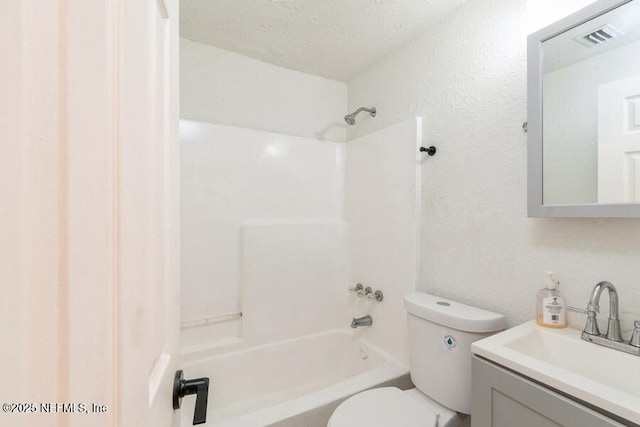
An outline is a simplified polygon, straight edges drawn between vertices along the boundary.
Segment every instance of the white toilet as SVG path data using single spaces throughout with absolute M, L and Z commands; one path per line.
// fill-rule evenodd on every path
M 417 388 L 404 391 L 394 387 L 378 388 L 362 392 L 349 398 L 337 407 L 330 419 L 327 427 L 456 427 L 460 422 L 462 414 L 470 414 L 471 404 L 471 343 L 504 329 L 506 324 L 505 318 L 501 315 L 424 293 L 414 293 L 405 297 L 405 307 L 408 313 L 408 323 L 411 379 Z

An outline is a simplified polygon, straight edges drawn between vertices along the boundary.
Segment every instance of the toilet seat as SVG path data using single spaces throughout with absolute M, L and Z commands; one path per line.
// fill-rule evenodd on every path
M 331 416 L 327 427 L 387 427 L 391 426 L 414 427 L 431 427 L 436 425 L 436 414 L 417 400 L 395 387 L 385 387 L 370 390 L 354 395 L 339 405 Z

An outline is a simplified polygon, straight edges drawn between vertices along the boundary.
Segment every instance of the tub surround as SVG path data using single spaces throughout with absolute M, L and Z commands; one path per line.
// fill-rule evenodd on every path
M 201 122 L 182 120 L 181 129 L 182 299 L 182 353 L 207 350 L 215 346 L 239 345 L 241 339 L 250 338 L 244 345 L 252 345 L 341 327 L 337 314 L 311 316 L 309 321 L 291 322 L 287 327 L 281 322 L 294 314 L 332 309 L 346 304 L 342 287 L 348 283 L 347 256 L 344 246 L 345 226 L 340 218 L 342 186 L 342 145 L 312 139 Z M 269 310 L 275 323 L 269 323 L 264 317 Z M 251 322 L 243 332 L 244 319 Z M 290 304 L 293 293 L 297 304 Z
M 408 360 L 404 309 L 402 303 L 404 296 L 415 289 L 417 277 L 420 164 L 432 158 L 418 151 L 422 141 L 421 119 L 414 118 L 357 139 L 346 145 L 234 127 L 186 120 L 182 121 L 182 280 L 182 352 L 190 360 L 202 356 L 349 326 L 352 318 L 371 315 L 375 325 L 356 332 L 405 364 Z M 385 293 L 383 302 L 371 301 L 348 293 L 348 286 L 359 282 Z
M 353 140 L 346 144 L 346 164 L 344 194 L 344 216 L 349 226 L 349 257 L 351 278 L 373 289 L 381 289 L 385 299 L 380 303 L 350 295 L 348 309 L 352 318 L 370 314 L 373 318 L 373 327 L 361 329 L 364 336 L 404 363 L 408 363 L 408 347 L 405 312 L 403 306 L 404 296 L 415 289 L 418 278 L 418 266 L 420 170 L 421 164 L 430 160 L 429 156 L 420 153 L 418 149 L 422 142 L 422 119 L 413 118 Z M 362 122 L 378 119 L 363 117 Z
M 312 220 L 301 223 L 287 221 L 277 224 L 261 221 L 243 224 L 241 235 L 242 246 L 241 251 L 242 266 L 241 282 L 243 321 L 241 338 L 249 345 L 263 344 L 325 331 L 346 326 L 349 320 L 345 315 L 347 300 L 343 285 L 348 279 L 348 268 L 346 244 L 347 223 L 339 220 L 325 221 Z

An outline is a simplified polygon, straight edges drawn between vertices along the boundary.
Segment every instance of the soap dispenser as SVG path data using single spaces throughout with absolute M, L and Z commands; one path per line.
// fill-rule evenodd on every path
M 564 298 L 558 290 L 559 282 L 553 276 L 552 272 L 546 272 L 545 287 L 538 292 L 537 297 L 537 305 L 536 320 L 539 325 L 552 328 L 564 328 L 567 326 L 566 315 L 566 307 Z

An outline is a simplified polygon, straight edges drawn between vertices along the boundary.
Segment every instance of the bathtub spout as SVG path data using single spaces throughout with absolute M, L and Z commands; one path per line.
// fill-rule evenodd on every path
M 367 315 L 362 317 L 357 318 L 353 318 L 352 322 L 351 323 L 351 328 L 356 328 L 364 326 L 371 326 L 373 322 L 371 315 Z

